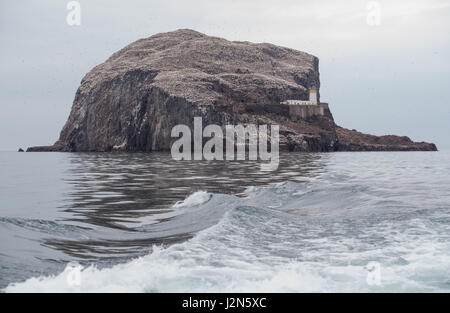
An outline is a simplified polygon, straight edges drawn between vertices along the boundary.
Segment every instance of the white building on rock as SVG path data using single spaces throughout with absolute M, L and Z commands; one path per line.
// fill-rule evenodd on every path
M 281 102 L 281 104 L 294 105 L 318 105 L 319 103 L 318 104 L 317 90 L 314 88 L 313 88 L 309 90 L 309 100 L 305 101 L 306 100 L 285 100 Z
M 303 119 L 307 119 L 311 118 L 315 116 L 323 116 L 327 114 L 330 114 L 329 110 L 328 103 L 323 103 L 318 101 L 318 94 L 317 89 L 313 87 L 309 91 L 309 100 L 306 101 L 302 100 L 285 100 L 280 103 L 286 105 L 288 105 L 289 115 L 293 120 Z

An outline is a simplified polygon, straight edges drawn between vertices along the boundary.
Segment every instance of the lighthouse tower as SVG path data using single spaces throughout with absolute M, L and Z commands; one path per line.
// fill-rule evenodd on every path
M 280 102 L 281 104 L 294 105 L 321 105 L 318 100 L 318 91 L 315 86 L 312 86 L 309 90 L 309 99 L 307 100 L 297 100 L 293 99 L 289 100 L 284 100 Z
M 317 93 L 317 91 L 315 87 L 312 87 L 309 91 L 309 102 L 312 104 L 318 104 Z

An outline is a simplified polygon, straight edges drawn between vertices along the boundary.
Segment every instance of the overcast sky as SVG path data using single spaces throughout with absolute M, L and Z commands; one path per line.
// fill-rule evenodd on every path
M 321 100 L 328 102 L 337 123 L 342 126 L 378 135 L 387 134 L 408 135 L 414 140 L 435 142 L 439 148 L 450 148 L 450 0 L 391 0 L 380 1 L 352 0 L 341 1 L 329 0 L 322 1 L 225 0 L 154 1 L 144 0 L 79 0 L 81 7 L 81 26 L 69 26 L 66 21 L 68 1 L 60 0 L 21 1 L 1 0 L 0 5 L 0 150 L 16 150 L 20 147 L 54 144 L 68 116 L 75 93 L 83 76 L 94 66 L 104 61 L 114 52 L 137 39 L 181 28 L 189 28 L 208 34 L 232 40 L 272 43 L 304 51 L 316 55 L 320 60 L 321 84 Z M 381 9 L 379 26 L 376 17 L 377 3 Z

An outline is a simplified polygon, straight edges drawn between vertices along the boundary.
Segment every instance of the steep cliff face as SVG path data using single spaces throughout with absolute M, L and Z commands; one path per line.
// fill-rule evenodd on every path
M 339 145 L 339 134 L 330 111 L 326 110 L 325 115 L 294 120 L 281 112 L 265 109 L 285 99 L 308 99 L 308 88 L 320 86 L 318 59 L 310 54 L 266 43 L 233 42 L 220 38 L 212 37 L 190 30 L 179 30 L 173 32 L 158 34 L 135 42 L 115 53 L 105 62 L 92 69 L 83 79 L 77 92 L 69 118 L 62 131 L 59 140 L 51 147 L 32 147 L 28 151 L 108 151 L 112 150 L 141 151 L 168 150 L 174 139 L 170 137 L 172 127 L 178 124 L 192 125 L 194 116 L 202 116 L 205 124 L 280 124 L 280 149 L 292 151 L 333 151 L 346 149 L 349 145 Z M 252 106 L 259 109 L 249 111 Z

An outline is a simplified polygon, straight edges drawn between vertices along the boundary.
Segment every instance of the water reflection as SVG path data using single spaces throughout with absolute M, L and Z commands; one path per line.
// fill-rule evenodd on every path
M 72 186 L 71 191 L 67 195 L 68 204 L 64 206 L 64 211 L 72 213 L 70 220 L 112 228 L 133 230 L 137 219 L 143 216 L 167 213 L 173 210 L 172 205 L 176 202 L 184 199 L 190 194 L 196 191 L 202 190 L 213 193 L 240 194 L 249 186 L 257 186 L 286 181 L 304 181 L 321 173 L 327 156 L 323 154 L 297 154 L 293 153 L 282 155 L 279 168 L 273 172 L 262 172 L 258 162 L 250 161 L 175 161 L 166 153 L 136 154 L 70 154 L 70 161 L 73 166 L 68 170 L 66 182 Z
M 133 257 L 148 253 L 153 244 L 170 244 L 191 238 L 194 233 L 212 225 L 200 220 L 195 227 L 188 228 L 181 223 L 170 225 L 169 223 L 177 214 L 177 208 L 173 204 L 200 190 L 212 193 L 241 195 L 247 187 L 265 185 L 287 181 L 304 181 L 321 174 L 329 155 L 323 154 L 290 153 L 281 155 L 279 169 L 272 172 L 260 172 L 260 163 L 252 161 L 173 161 L 169 153 L 139 153 L 129 154 L 82 153 L 69 155 L 70 165 L 65 176 L 65 181 L 70 187 L 61 208 L 67 215 L 63 222 L 78 226 L 84 230 L 82 235 L 75 239 L 70 238 L 46 239 L 45 245 L 62 252 L 68 256 L 98 263 L 98 259 L 111 260 Z M 168 225 L 165 229 L 161 224 Z

